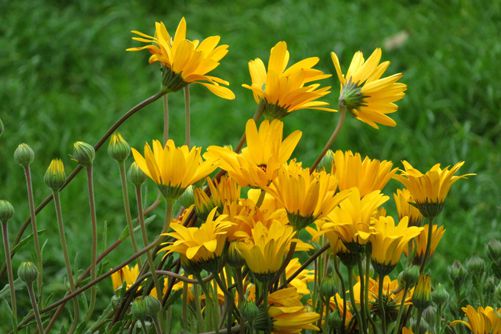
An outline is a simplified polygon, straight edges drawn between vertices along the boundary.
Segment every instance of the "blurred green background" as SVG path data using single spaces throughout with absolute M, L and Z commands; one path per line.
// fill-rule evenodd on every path
M 376 158 L 393 160 L 398 166 L 404 158 L 423 171 L 437 162 L 447 165 L 466 160 L 462 172 L 474 172 L 479 175 L 455 184 L 439 221 L 448 229 L 433 261 L 435 272 L 446 277 L 446 267 L 455 259 L 463 260 L 472 255 L 482 253 L 487 240 L 500 237 L 501 161 L 501 84 L 499 78 L 501 1 L 291 1 L 248 0 L 244 1 L 77 1 L 0 1 L 0 116 L 7 128 L 0 140 L 0 198 L 9 199 L 18 210 L 15 219 L 9 226 L 12 237 L 28 214 L 22 171 L 13 161 L 12 154 L 19 142 L 29 143 L 37 153 L 33 167 L 35 194 L 38 203 L 48 192 L 42 181 L 43 174 L 52 157 L 62 157 L 68 170 L 75 165 L 69 158 L 72 143 L 78 139 L 93 143 L 116 120 L 133 105 L 158 91 L 161 82 L 158 65 L 147 65 L 147 53 L 126 53 L 125 48 L 139 44 L 130 40 L 132 28 L 152 35 L 155 20 L 162 20 L 172 33 L 183 15 L 187 18 L 189 39 L 198 39 L 211 35 L 222 35 L 222 42 L 230 45 L 230 51 L 214 74 L 230 81 L 237 98 L 234 102 L 219 99 L 200 86 L 192 87 L 192 142 L 197 145 L 235 144 L 255 108 L 251 93 L 240 86 L 250 81 L 247 61 L 258 56 L 267 61 L 270 48 L 281 39 L 287 41 L 293 62 L 309 56 L 320 56 L 320 69 L 333 72 L 328 52 L 336 50 L 345 69 L 355 51 L 362 50 L 367 55 L 376 47 L 383 47 L 383 58 L 392 61 L 389 73 L 403 72 L 408 91 L 395 116 L 399 126 L 377 130 L 350 118 L 334 147 L 353 150 Z M 96 169 L 97 212 L 101 231 L 100 249 L 104 249 L 104 225 L 109 225 L 108 245 L 124 226 L 117 166 L 108 157 L 104 149 L 97 154 Z M 72 256 L 81 269 L 89 263 L 90 226 L 83 173 L 63 193 L 62 201 Z M 335 125 L 338 115 L 305 109 L 286 118 L 287 131 L 301 128 L 304 137 L 295 153 L 307 163 L 311 163 Z M 64 269 L 53 209 L 50 205 L 39 217 L 40 228 L 47 229 L 42 239 L 50 239 L 45 248 L 46 277 L 61 276 L 47 283 L 57 296 L 62 292 Z M 137 114 L 120 131 L 133 146 L 140 147 L 147 141 L 161 137 L 162 104 L 157 102 Z M 171 96 L 171 134 L 179 143 L 183 137 L 183 94 Z M 106 266 L 111 267 L 132 252 L 126 242 Z M 31 257 L 28 245 L 14 259 L 14 266 Z M 334 78 L 323 81 L 334 86 L 329 101 L 335 106 L 338 84 Z M 105 282 L 99 286 L 111 294 L 111 283 Z M 388 189 L 388 194 L 399 185 L 394 182 Z M 107 295 L 100 303 L 108 303 Z

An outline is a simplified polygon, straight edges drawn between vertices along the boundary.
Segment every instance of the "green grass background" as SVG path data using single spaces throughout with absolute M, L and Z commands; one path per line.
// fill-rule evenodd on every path
M 11 157 L 18 143 L 28 142 L 37 153 L 33 167 L 35 194 L 38 203 L 48 192 L 41 179 L 51 158 L 62 157 L 68 170 L 75 165 L 69 158 L 72 142 L 82 140 L 92 143 L 131 106 L 159 90 L 160 73 L 157 65 L 148 66 L 146 53 L 126 53 L 125 48 L 138 44 L 130 40 L 130 30 L 135 29 L 152 34 L 155 20 L 163 20 L 172 33 L 182 15 L 188 20 L 188 36 L 193 39 L 218 34 L 231 50 L 213 74 L 229 80 L 237 97 L 235 101 L 220 100 L 201 86 L 192 87 L 192 142 L 197 145 L 237 143 L 246 119 L 252 117 L 255 107 L 251 94 L 239 85 L 250 82 L 247 61 L 258 56 L 267 61 L 270 48 L 281 39 L 287 41 L 293 62 L 309 56 L 320 56 L 320 69 L 333 72 L 328 52 L 336 50 L 345 69 L 357 49 L 369 54 L 375 47 L 383 47 L 383 58 L 391 61 L 390 73 L 403 72 L 408 91 L 395 116 L 397 127 L 375 130 L 350 117 L 334 148 L 351 149 L 377 158 L 398 161 L 406 159 L 423 171 L 437 162 L 447 165 L 466 160 L 462 172 L 476 172 L 476 176 L 454 186 L 439 221 L 448 229 L 433 261 L 433 270 L 444 278 L 448 264 L 455 259 L 463 260 L 472 255 L 482 253 L 487 240 L 500 237 L 501 161 L 501 86 L 499 78 L 501 1 L 291 1 L 131 1 L 0 1 L 0 117 L 7 128 L 0 140 L 0 198 L 8 199 L 16 206 L 16 217 L 9 225 L 12 237 L 28 214 L 22 172 Z M 96 156 L 97 209 L 101 240 L 100 249 L 104 248 L 104 225 L 109 225 L 108 245 L 124 226 L 117 168 L 103 149 Z M 81 269 L 89 263 L 90 227 L 85 191 L 85 179 L 82 173 L 63 193 L 62 200 L 71 255 Z M 335 125 L 339 115 L 305 110 L 286 118 L 286 130 L 302 129 L 303 137 L 296 153 L 307 163 L 311 163 Z M 50 239 L 45 248 L 46 277 L 56 277 L 46 283 L 56 296 L 63 292 L 64 269 L 53 208 L 49 206 L 39 217 L 39 226 L 46 230 L 43 239 Z M 120 129 L 132 146 L 141 147 L 147 141 L 161 137 L 162 105 L 158 102 L 137 114 Z M 172 136 L 180 143 L 183 137 L 183 94 L 170 97 Z M 404 43 L 390 50 L 384 48 L 385 40 L 403 32 L 409 35 Z M 106 266 L 112 267 L 132 251 L 126 242 Z M 15 266 L 31 257 L 30 246 L 25 246 L 14 260 Z M 333 78 L 323 81 L 333 86 L 333 93 L 326 99 L 336 105 L 337 81 Z M 107 292 L 100 301 L 103 306 L 111 295 L 110 283 L 99 284 Z M 152 225 L 152 234 L 162 223 L 158 220 Z M 394 182 L 387 193 L 399 185 Z

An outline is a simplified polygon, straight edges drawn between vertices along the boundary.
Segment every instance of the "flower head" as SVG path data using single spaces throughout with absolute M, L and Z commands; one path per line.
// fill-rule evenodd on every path
M 65 182 L 66 178 L 64 166 L 62 160 L 58 159 L 53 159 L 50 164 L 44 176 L 44 181 L 53 191 L 57 191 L 61 189 Z
M 298 62 L 286 69 L 289 59 L 289 54 L 286 43 L 282 41 L 276 44 L 271 50 L 267 69 L 261 59 L 257 58 L 253 60 L 249 61 L 249 70 L 252 81 L 251 85 L 246 84 L 242 85 L 245 88 L 252 90 L 256 103 L 263 103 L 264 111 L 265 115 L 270 118 L 282 118 L 291 113 L 297 110 L 306 109 L 315 109 L 332 112 L 336 110 L 327 107 L 329 103 L 317 100 L 330 93 L 330 87 L 322 87 L 321 89 L 319 84 L 308 84 L 312 82 L 330 77 L 331 75 L 325 74 L 321 71 L 313 68 L 319 61 L 319 57 L 312 57 L 304 59 Z
M 255 121 L 251 119 L 246 122 L 246 131 L 247 145 L 239 155 L 230 149 L 217 146 L 210 146 L 203 157 L 216 160 L 219 167 L 223 169 L 242 186 L 265 187 L 275 178 L 279 169 L 287 162 L 298 143 L 301 137 L 301 132 L 296 130 L 283 140 L 283 123 L 279 120 L 268 121 L 266 120 L 261 123 L 258 131 Z
M 420 275 L 412 297 L 412 302 L 415 307 L 419 310 L 423 310 L 430 305 L 431 301 L 431 277 L 428 275 Z
M 231 178 L 224 174 L 219 180 L 207 178 L 207 183 L 209 191 L 208 195 L 204 188 L 194 188 L 194 199 L 197 215 L 205 219 L 210 211 L 215 207 L 217 207 L 221 213 L 226 205 L 230 205 L 232 203 L 236 203 L 240 198 L 241 187 Z
M 377 48 L 366 61 L 361 51 L 356 52 L 345 76 L 342 72 L 337 55 L 331 51 L 331 58 L 335 68 L 341 86 L 340 91 L 340 105 L 345 107 L 349 111 L 359 120 L 377 129 L 379 124 L 389 126 L 395 126 L 396 122 L 386 115 L 397 111 L 398 107 L 394 102 L 398 101 L 404 97 L 407 86 L 397 81 L 402 77 L 401 73 L 396 74 L 383 78 L 381 78 L 391 62 L 387 61 L 380 63 L 382 54 L 381 49 Z
M 423 229 L 418 236 L 415 243 L 416 246 L 414 250 L 415 252 L 414 263 L 421 263 L 424 255 L 426 251 L 426 247 L 428 242 L 428 233 L 429 225 L 427 224 L 423 226 Z M 444 226 L 433 225 L 432 230 L 432 236 L 429 253 L 429 257 L 433 255 L 437 247 L 445 232 Z M 404 252 L 408 255 L 408 250 L 404 248 Z
M 394 195 L 394 201 L 396 205 L 397 210 L 399 219 L 407 216 L 409 219 L 409 226 L 421 226 L 424 217 L 418 209 L 414 206 L 412 204 L 414 201 L 410 193 L 407 189 L 398 189 Z
M 479 307 L 475 309 L 472 305 L 466 305 L 468 306 L 461 308 L 467 317 L 467 321 L 463 320 L 456 320 L 451 322 L 451 325 L 463 324 L 465 326 L 470 330 L 472 334 L 497 334 L 501 332 L 501 308 L 495 309 L 489 306 L 485 307 Z
M 221 36 L 211 36 L 200 42 L 196 40 L 191 41 L 186 38 L 186 22 L 184 16 L 180 21 L 173 37 L 170 36 L 163 22 L 155 22 L 155 35 L 151 36 L 135 30 L 131 32 L 138 36 L 131 39 L 148 44 L 141 47 L 128 48 L 127 51 L 135 51 L 148 50 L 151 54 L 149 59 L 149 63 L 159 62 L 162 66 L 163 74 L 163 85 L 169 91 L 176 91 L 191 83 L 195 83 L 203 85 L 216 95 L 225 99 L 234 99 L 235 96 L 232 91 L 222 85 L 229 85 L 228 81 L 207 74 L 218 67 L 222 58 L 228 53 L 228 45 L 218 45 Z
M 114 291 L 115 290 L 119 289 L 125 284 L 126 289 L 129 289 L 136 280 L 139 275 L 139 268 L 137 264 L 131 267 L 127 265 L 123 267 L 119 270 L 111 275 L 111 278 Z
M 190 149 L 185 145 L 176 148 L 174 141 L 169 139 L 163 148 L 159 140 L 154 140 L 152 149 L 149 144 L 145 144 L 144 151 L 144 157 L 134 147 L 132 150 L 135 161 L 140 169 L 151 179 L 157 184 L 165 197 L 174 199 L 180 196 L 187 187 L 191 185 L 210 174 L 217 167 L 210 161 L 203 161 L 200 147 L 194 147 Z

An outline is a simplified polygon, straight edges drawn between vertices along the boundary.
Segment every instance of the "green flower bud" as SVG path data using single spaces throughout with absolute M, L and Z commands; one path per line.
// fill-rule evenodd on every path
M 59 159 L 53 159 L 48 167 L 44 176 L 44 181 L 48 187 L 52 189 L 53 191 L 57 191 L 62 188 L 66 179 L 63 161 Z
M 120 133 L 116 132 L 111 137 L 108 148 L 108 154 L 114 159 L 119 162 L 123 162 L 129 157 L 131 150 L 129 144 L 125 140 Z
M 132 315 L 135 319 L 144 320 L 148 317 L 148 313 L 145 301 L 142 297 L 137 297 L 133 302 L 131 306 L 131 313 Z
M 339 313 L 340 312 L 331 312 L 328 317 L 327 320 L 328 323 L 331 328 L 336 328 L 334 329 L 340 330 L 342 326 L 342 318 Z
M 496 287 L 496 283 L 499 281 L 493 276 L 488 276 L 490 277 L 487 277 L 484 283 L 484 295 L 490 295 L 494 293 Z
M 245 319 L 251 323 L 255 321 L 259 315 L 260 311 L 256 304 L 252 301 L 244 301 L 240 307 L 240 311 L 244 318 Z
M 231 266 L 239 268 L 243 266 L 245 263 L 245 261 L 237 247 L 237 242 L 231 242 L 229 245 L 227 253 L 227 261 Z
M 324 170 L 328 172 L 332 171 L 331 170 L 333 161 L 334 153 L 333 151 L 329 149 L 323 157 L 318 165 L 317 170 Z
M 157 315 L 161 308 L 161 304 L 160 303 L 155 297 L 148 295 L 143 298 L 143 302 L 144 302 L 147 314 L 149 316 L 153 318 Z
M 399 283 L 400 286 L 410 288 L 416 285 L 419 275 L 419 267 L 417 266 L 412 266 L 408 268 L 407 268 L 398 275 L 398 279 Z
M 428 275 L 420 275 L 412 297 L 412 302 L 415 307 L 419 310 L 423 310 L 430 305 L 431 301 L 431 277 Z
M 1 119 L 0 117 L 0 138 L 4 132 L 4 125 Z
M 36 266 L 33 262 L 22 262 L 18 269 L 18 275 L 20 279 L 24 281 L 28 285 L 33 283 L 37 278 L 38 274 L 38 270 Z
M 0 200 L 0 222 L 5 223 L 12 218 L 15 212 L 14 208 L 10 202 L 5 200 Z
M 465 264 L 466 268 L 470 275 L 474 277 L 478 277 L 482 275 L 484 271 L 485 267 L 485 261 L 481 258 L 477 256 L 473 256 L 467 260 Z
M 466 274 L 467 273 L 465 269 L 459 261 L 454 261 L 452 265 L 448 268 L 449 275 L 455 287 L 455 288 L 459 288 L 465 280 Z
M 92 165 L 95 158 L 95 150 L 93 146 L 87 143 L 80 141 L 78 141 L 73 144 L 73 151 L 72 158 L 81 165 L 85 167 L 88 167 Z
M 28 144 L 24 143 L 20 144 L 20 146 L 19 144 L 14 153 L 14 158 L 16 162 L 20 165 L 24 167 L 28 167 L 33 161 L 35 156 L 34 152 Z
M 190 186 L 186 188 L 182 195 L 178 198 L 178 203 L 180 203 L 183 207 L 187 208 L 193 204 L 194 203 L 194 199 L 193 188 L 190 184 Z
M 501 241 L 495 239 L 488 242 L 487 247 L 487 253 L 489 257 L 492 261 L 496 262 L 500 261 L 501 257 Z
M 337 292 L 337 288 L 336 283 L 334 279 L 330 277 L 326 278 L 325 278 L 321 284 L 320 288 L 320 292 L 322 296 L 328 300 L 329 299 L 334 296 Z
M 500 304 L 501 302 L 501 282 L 495 287 L 494 294 L 494 304 Z
M 254 322 L 254 329 L 259 330 L 266 332 L 270 332 L 273 326 L 273 322 L 271 318 L 268 314 L 268 305 L 262 305 L 259 309 L 258 315 L 255 321 Z
M 440 307 L 441 306 L 446 304 L 449 299 L 449 294 L 442 284 L 438 284 L 437 288 L 433 291 L 431 297 L 432 297 L 432 301 Z
M 133 162 L 130 167 L 128 171 L 128 176 L 131 181 L 134 185 L 138 186 L 142 185 L 145 181 L 147 177 L 138 166 L 135 161 Z

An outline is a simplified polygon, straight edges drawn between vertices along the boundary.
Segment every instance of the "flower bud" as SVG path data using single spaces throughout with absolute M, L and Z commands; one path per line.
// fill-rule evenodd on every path
M 53 191 L 57 191 L 62 188 L 66 179 L 63 161 L 59 159 L 53 159 L 48 167 L 44 176 L 44 181 L 48 187 L 52 189 Z
M 179 203 L 185 208 L 187 208 L 191 206 L 194 202 L 193 188 L 191 185 L 187 187 L 183 193 L 178 199 L 178 203 Z
M 131 181 L 134 185 L 138 186 L 142 185 L 145 181 L 147 177 L 134 161 L 130 167 L 128 171 L 128 176 Z
M 454 261 L 452 265 L 448 268 L 449 276 L 454 284 L 455 287 L 458 288 L 461 286 L 465 279 L 466 275 L 466 271 L 462 265 L 459 261 Z
M 33 283 L 37 278 L 38 274 L 38 270 L 36 266 L 33 262 L 22 262 L 18 269 L 18 275 L 20 279 L 24 281 L 28 285 Z
M 108 147 L 108 154 L 114 159 L 118 162 L 122 162 L 126 160 L 129 156 L 131 151 L 129 144 L 125 140 L 120 133 L 116 132 L 111 137 Z
M 419 275 L 419 267 L 417 266 L 410 266 L 412 267 L 407 268 L 398 275 L 398 277 L 399 285 L 405 288 L 405 287 L 409 288 L 413 287 L 417 283 Z
M 244 259 L 241 255 L 239 249 L 238 251 L 237 242 L 231 242 L 229 245 L 227 253 L 227 260 L 228 264 L 234 267 L 240 268 L 241 267 L 245 264 L 245 260 Z
M 14 158 L 16 162 L 20 165 L 24 167 L 28 167 L 33 161 L 35 156 L 34 152 L 28 144 L 24 143 L 20 144 L 20 146 L 19 144 L 14 153 Z
M 145 320 L 148 316 L 147 308 L 143 297 L 137 297 L 133 302 L 131 306 L 131 313 L 134 319 Z
M 501 281 L 496 287 L 494 291 L 494 304 L 500 304 L 501 302 Z
M 254 322 L 257 318 L 260 312 L 260 311 L 256 304 L 252 301 L 244 301 L 240 307 L 240 311 L 244 318 L 245 319 L 250 323 Z
M 15 212 L 15 211 L 12 205 L 9 201 L 4 200 L 0 200 L 0 222 L 5 223 L 12 218 Z
M 432 292 L 431 297 L 432 297 L 432 301 L 440 307 L 446 304 L 449 298 L 449 294 L 445 288 L 440 284 L 438 284 L 437 288 Z
M 333 151 L 329 149 L 326 153 L 321 160 L 318 165 L 317 170 L 324 170 L 328 172 L 330 172 L 332 167 L 334 153 Z
M 493 261 L 495 262 L 500 261 L 501 257 L 501 241 L 494 239 L 495 240 L 490 240 L 488 244 L 487 245 L 487 253 L 489 257 Z
M 148 316 L 155 318 L 161 308 L 161 304 L 160 303 L 155 297 L 148 295 L 143 298 L 143 303 L 144 301 L 146 311 Z
M 494 276 L 491 276 L 487 277 L 484 283 L 484 295 L 490 295 L 494 293 L 496 286 L 497 281 L 495 277 Z
M 4 132 L 4 125 L 1 119 L 0 117 L 0 138 Z
M 320 292 L 322 296 L 328 300 L 332 297 L 337 293 L 337 287 L 334 279 L 330 277 L 326 277 L 323 281 L 320 286 Z
M 87 143 L 80 141 L 78 141 L 73 144 L 73 151 L 72 158 L 81 165 L 85 167 L 88 167 L 92 165 L 95 157 L 95 150 L 93 146 Z
M 430 305 L 431 299 L 431 277 L 428 275 L 420 275 L 412 297 L 412 302 L 415 307 L 419 310 L 423 310 Z
M 473 256 L 466 261 L 465 265 L 467 270 L 471 276 L 475 277 L 479 277 L 483 274 L 485 267 L 485 261 L 481 258 L 477 256 Z
M 327 320 L 328 323 L 331 328 L 334 328 L 338 330 L 341 329 L 342 325 L 342 319 L 339 313 L 340 312 L 331 312 L 328 317 Z

